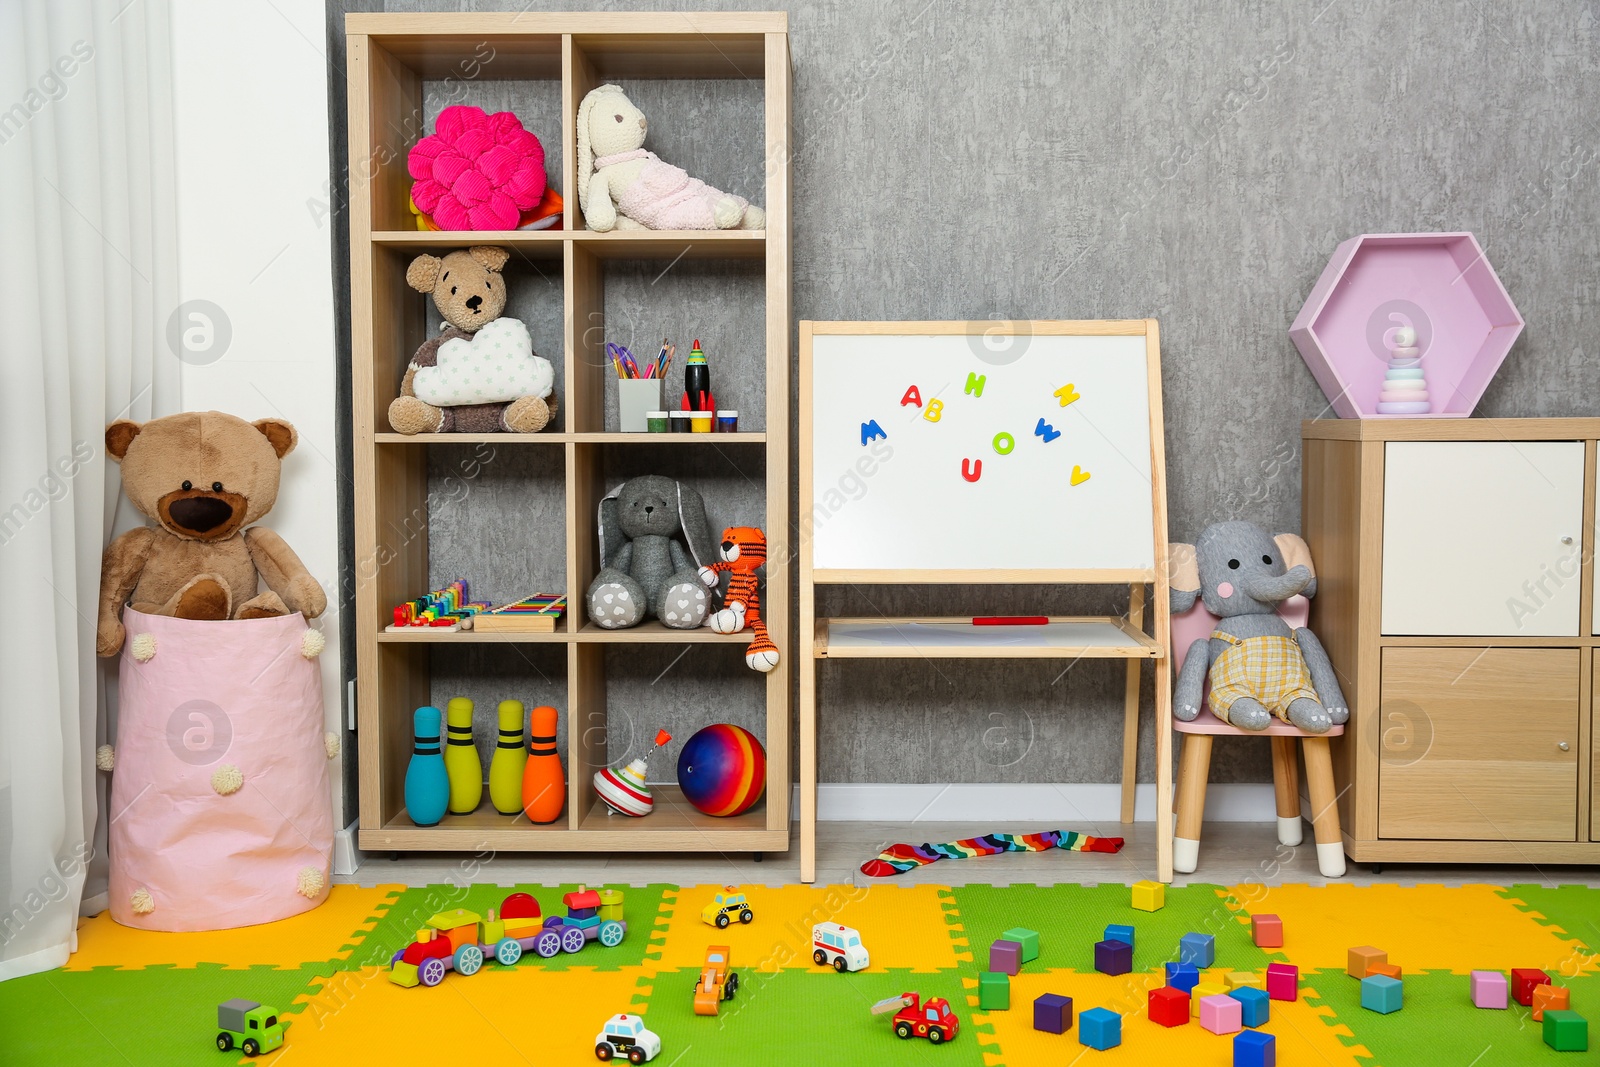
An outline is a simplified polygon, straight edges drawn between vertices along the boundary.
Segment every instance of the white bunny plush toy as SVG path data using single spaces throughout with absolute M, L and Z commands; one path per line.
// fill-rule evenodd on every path
M 742 198 L 715 189 L 642 148 L 648 126 L 646 118 L 617 85 L 605 84 L 588 93 L 579 107 L 577 179 L 580 202 L 588 228 L 595 231 L 622 229 L 685 230 L 731 229 L 762 229 L 765 224 L 765 211 Z

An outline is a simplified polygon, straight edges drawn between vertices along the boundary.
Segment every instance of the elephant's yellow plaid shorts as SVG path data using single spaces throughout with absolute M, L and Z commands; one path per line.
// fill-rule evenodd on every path
M 1293 637 L 1263 636 L 1243 639 L 1220 631 L 1213 631 L 1210 637 L 1222 640 L 1230 645 L 1210 668 L 1211 687 L 1209 701 L 1212 713 L 1227 723 L 1229 710 L 1240 697 L 1253 697 L 1281 720 L 1288 721 L 1287 709 L 1294 700 L 1303 697 L 1320 702 L 1298 643 Z

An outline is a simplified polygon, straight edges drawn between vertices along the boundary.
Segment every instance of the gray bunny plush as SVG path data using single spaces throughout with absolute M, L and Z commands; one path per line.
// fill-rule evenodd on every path
M 712 595 L 698 571 L 716 560 L 703 500 L 696 490 L 664 476 L 642 476 L 626 481 L 606 495 L 598 508 L 602 568 L 587 591 L 588 616 L 602 628 L 622 630 L 654 617 L 668 627 L 687 630 L 701 627 L 710 611 Z
M 1219 621 L 1208 638 L 1196 639 L 1175 682 L 1174 715 L 1187 722 L 1199 715 L 1205 681 L 1211 677 L 1210 709 L 1219 719 L 1245 730 L 1264 730 L 1275 715 L 1309 733 L 1324 733 L 1349 719 L 1348 706 L 1326 652 L 1308 628 L 1293 628 L 1276 612 L 1280 603 L 1299 593 L 1313 597 L 1317 587 L 1305 541 L 1293 534 L 1272 535 L 1253 523 L 1232 520 L 1207 527 L 1195 545 L 1171 544 L 1171 610 L 1175 615 L 1187 611 L 1198 597 Z

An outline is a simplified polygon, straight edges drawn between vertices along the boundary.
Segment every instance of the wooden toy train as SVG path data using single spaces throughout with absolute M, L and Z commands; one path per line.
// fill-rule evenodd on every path
M 438 985 L 451 969 L 468 977 L 478 971 L 488 955 L 507 966 L 515 964 L 529 948 L 542 958 L 581 951 L 591 940 L 611 949 L 622 943 L 627 928 L 623 916 L 623 892 L 612 889 L 591 890 L 582 886 L 562 898 L 568 915 L 543 917 L 537 900 L 525 892 L 507 895 L 498 912 L 491 908 L 486 918 L 464 908 L 446 910 L 430 917 L 414 942 L 395 954 L 391 961 L 390 981 L 405 987 Z

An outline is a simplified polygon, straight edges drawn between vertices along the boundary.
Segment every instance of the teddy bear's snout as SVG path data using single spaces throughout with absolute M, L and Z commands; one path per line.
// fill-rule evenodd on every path
M 159 511 L 164 525 L 176 533 L 206 540 L 229 536 L 238 525 L 237 519 L 243 514 L 245 499 L 237 494 L 196 491 L 183 491 L 169 494 L 160 500 Z
M 481 295 L 474 295 L 465 300 L 465 306 L 475 313 L 478 313 L 484 300 Z

